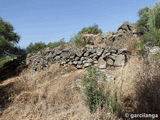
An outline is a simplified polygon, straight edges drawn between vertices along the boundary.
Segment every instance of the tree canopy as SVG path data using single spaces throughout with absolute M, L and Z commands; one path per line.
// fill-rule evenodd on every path
M 160 46 L 160 2 L 157 2 L 154 6 L 150 8 L 148 7 L 143 8 L 139 10 L 138 14 L 139 16 L 139 20 L 137 22 L 137 27 L 140 33 L 142 33 L 143 37 L 143 41 L 142 41 L 145 45 L 146 43 L 150 46 Z
M 5 50 L 9 50 L 14 47 L 15 44 L 19 42 L 20 38 L 20 37 L 16 32 L 15 34 L 14 29 L 13 27 L 10 23 L 5 21 L 1 18 L 0 19 L 0 56 Z

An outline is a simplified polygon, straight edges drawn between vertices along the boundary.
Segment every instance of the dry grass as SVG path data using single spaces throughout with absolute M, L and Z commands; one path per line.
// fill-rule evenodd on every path
M 86 71 L 85 69 L 79 70 L 72 66 L 68 66 L 67 68 L 62 67 L 57 64 L 53 64 L 47 71 L 43 72 L 38 72 L 34 74 L 31 74 L 27 71 L 19 76 L 11 79 L 9 79 L 0 84 L 1 93 L 0 96 L 1 105 L 4 105 L 2 111 L 3 112 L 0 118 L 2 120 L 107 120 L 116 120 L 121 119 L 114 115 L 110 113 L 105 108 L 102 110 L 98 109 L 95 113 L 91 114 L 88 109 L 85 105 L 82 96 L 79 92 L 74 89 L 74 84 L 77 79 L 81 79 Z M 112 90 L 116 89 L 120 97 L 121 103 L 121 109 L 120 116 L 123 117 L 124 113 L 136 113 L 138 112 L 153 113 L 156 111 L 160 111 L 159 106 L 160 105 L 159 100 L 159 93 L 160 85 L 159 81 L 160 69 L 159 63 L 145 63 L 136 56 L 132 56 L 127 65 L 124 67 L 116 69 L 116 80 L 107 83 L 106 88 Z
M 21 90 L 17 96 L 15 96 L 14 100 L 3 112 L 3 113 L 0 118 L 2 120 L 96 120 L 104 118 L 105 119 L 106 117 L 111 120 L 116 119 L 116 116 L 113 115 L 108 113 L 107 114 L 105 110 L 100 110 L 93 114 L 90 113 L 88 109 L 84 104 L 81 94 L 74 90 L 74 82 L 76 79 L 80 79 L 82 77 L 86 70 L 85 69 L 81 70 L 78 70 L 72 66 L 69 66 L 69 67 L 65 69 L 57 64 L 53 64 L 46 72 L 38 72 L 32 75 L 29 73 L 24 73 L 20 76 L 12 79 L 13 82 L 17 81 L 15 80 L 20 80 L 25 81 L 27 89 L 23 90 Z M 11 79 L 4 81 L 10 83 Z
M 122 68 L 119 68 L 116 73 L 117 75 L 117 77 L 114 83 L 113 82 L 108 85 L 112 88 L 117 88 L 118 91 L 121 99 L 121 112 L 120 114 L 123 118 L 125 113 L 143 113 L 158 114 L 160 115 L 160 91 L 160 62 L 159 60 L 150 62 L 145 59 L 143 60 L 138 59 L 137 55 L 136 57 L 132 56 L 132 58 L 131 58 L 126 66 Z
M 160 60 L 155 60 L 157 61 L 148 62 L 145 61 L 142 63 L 141 70 L 138 74 L 136 78 L 137 78 L 136 84 L 135 87 L 137 95 L 137 99 L 136 100 L 138 101 L 137 110 L 136 108 L 135 112 L 140 113 L 140 112 L 142 113 L 159 114 L 160 116 Z

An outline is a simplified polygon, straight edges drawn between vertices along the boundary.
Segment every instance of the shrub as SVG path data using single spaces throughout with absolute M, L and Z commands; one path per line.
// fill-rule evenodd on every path
M 99 28 L 97 24 L 95 24 L 92 26 L 82 28 L 82 30 L 80 31 L 75 35 L 71 37 L 70 42 L 72 44 L 78 47 L 84 47 L 87 43 L 82 39 L 84 38 L 82 38 L 84 34 L 102 34 L 102 30 L 100 29 Z
M 88 43 L 84 43 L 86 42 L 82 40 L 82 35 L 81 34 L 78 34 L 74 35 L 72 38 L 71 36 L 70 43 L 76 46 L 77 47 L 83 47 Z
M 160 29 L 157 30 L 157 29 L 153 27 L 149 29 L 149 31 L 144 34 L 143 39 L 144 43 L 148 45 L 149 46 L 153 47 L 154 46 L 160 46 Z
M 108 98 L 108 104 L 109 110 L 113 113 L 115 113 L 119 111 L 120 107 L 119 101 L 116 89 L 114 92 L 114 94 L 112 97 L 111 94 Z
M 100 29 L 99 28 L 97 24 L 95 24 L 92 26 L 84 27 L 80 32 L 79 30 L 78 34 L 102 34 L 102 30 Z
M 134 47 L 139 48 L 137 49 L 141 49 L 137 52 L 140 52 L 138 53 L 144 57 L 148 54 L 148 50 L 146 50 L 146 48 L 150 48 L 154 46 L 159 46 L 160 48 L 160 2 L 158 2 L 151 8 L 146 7 L 139 10 L 139 15 L 140 19 L 138 20 L 136 26 L 137 24 L 137 28 L 141 34 L 141 40 L 135 43 L 134 42 Z
M 29 46 L 28 45 L 26 49 L 27 53 L 33 53 L 37 52 L 46 48 L 46 47 L 45 43 L 41 42 L 35 42 L 37 43 L 32 44 L 34 43 L 30 43 Z
M 52 48 L 58 47 L 59 46 L 65 44 L 65 41 L 63 40 L 59 40 L 61 41 L 50 43 L 52 42 L 48 43 L 47 47 Z
M 117 94 L 116 90 L 113 96 L 112 96 L 109 91 L 110 90 L 105 91 L 104 88 L 102 81 L 105 81 L 105 75 L 101 72 L 95 68 L 90 68 L 86 74 L 85 73 L 83 80 L 82 78 L 82 83 L 84 87 L 83 91 L 84 95 L 84 99 L 85 103 L 88 107 L 91 113 L 95 112 L 98 109 L 96 108 L 101 108 L 101 109 L 105 107 L 103 106 L 107 106 L 110 111 L 114 113 L 118 111 L 119 110 L 119 106 Z
M 140 18 L 136 23 L 137 28 L 140 33 L 143 34 L 147 31 L 148 31 L 148 26 L 149 14 L 150 8 L 148 7 L 144 7 L 146 8 L 143 8 L 138 11 L 138 15 Z
M 160 2 L 158 2 L 151 8 L 146 7 L 139 10 L 139 15 L 140 19 L 137 22 L 137 27 L 139 31 L 143 34 L 142 39 L 142 43 L 147 45 L 148 46 L 152 47 L 155 46 L 160 46 Z M 143 51 L 143 48 L 142 49 Z
M 50 48 L 54 48 L 59 46 L 65 44 L 65 42 L 63 39 L 61 40 L 60 41 L 51 43 L 51 42 L 46 45 L 45 43 L 41 42 L 37 42 L 33 44 L 34 43 L 30 43 L 28 47 L 27 45 L 26 52 L 29 53 L 35 53 L 44 49 L 48 47 Z

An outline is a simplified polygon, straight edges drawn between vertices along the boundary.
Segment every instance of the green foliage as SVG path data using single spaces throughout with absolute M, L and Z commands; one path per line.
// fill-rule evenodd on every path
M 59 46 L 65 44 L 65 41 L 63 40 L 59 40 L 61 41 L 51 43 L 51 42 L 46 45 L 45 43 L 41 42 L 37 42 L 33 44 L 34 43 L 30 43 L 29 46 L 26 47 L 27 54 L 28 53 L 35 53 L 45 49 L 45 48 L 49 47 L 50 48 L 54 48 Z
M 145 8 L 140 9 L 138 13 L 138 14 L 140 18 L 137 22 L 136 25 L 138 29 L 138 31 L 142 34 L 144 34 L 147 30 L 148 32 L 148 24 L 149 16 L 150 8 L 149 7 L 145 7 Z
M 50 43 L 52 42 L 48 43 L 47 47 L 52 48 L 58 47 L 59 46 L 65 44 L 65 41 L 63 40 L 59 40 L 61 41 Z
M 120 104 L 118 102 L 119 99 L 118 98 L 117 92 L 115 89 L 114 94 L 112 97 L 111 94 L 108 98 L 108 105 L 109 109 L 112 113 L 116 113 L 120 108 Z
M 37 43 L 32 44 L 34 43 L 30 43 L 29 46 L 28 45 L 26 49 L 27 53 L 35 53 L 42 50 L 46 48 L 46 47 L 45 43 L 41 42 L 35 42 Z
M 10 41 L 4 40 L 6 39 L 2 36 L 0 36 L 0 55 L 2 55 L 4 51 L 4 50 L 8 50 L 12 48 L 13 46 L 14 45 L 9 42 Z
M 83 29 L 76 34 L 77 35 L 72 36 L 70 40 L 71 44 L 73 44 L 78 47 L 83 47 L 87 44 L 83 39 L 83 35 L 86 34 L 102 34 L 102 30 L 100 29 L 99 28 L 97 24 L 95 24 L 92 26 L 81 28 Z
M 150 28 L 154 28 L 158 30 L 159 28 L 160 30 L 160 2 L 157 2 L 150 11 L 149 16 L 148 24 Z
M 101 72 L 95 68 L 91 68 L 87 71 L 89 72 L 85 74 L 83 80 L 82 78 L 82 83 L 84 87 L 83 91 L 84 95 L 84 99 L 85 103 L 88 107 L 91 113 L 95 112 L 98 109 L 96 108 L 101 108 L 101 109 L 105 107 L 106 106 L 108 106 L 108 109 L 112 112 L 114 113 L 118 111 L 119 110 L 119 106 L 118 99 L 116 91 L 113 97 L 112 95 L 111 95 L 109 91 L 105 91 L 104 88 L 103 84 L 101 83 L 105 81 L 105 75 Z
M 78 34 L 74 35 L 72 38 L 71 36 L 70 43 L 78 47 L 84 47 L 87 43 L 86 42 L 82 40 L 82 35 L 81 34 Z
M 147 46 L 151 47 L 156 46 L 160 46 L 160 2 L 158 2 L 151 8 L 146 7 L 139 10 L 139 15 L 140 19 L 137 22 L 137 26 L 138 30 L 142 33 L 142 39 L 139 43 L 139 47 L 141 47 L 141 53 L 145 54 L 145 47 L 143 46 Z
M 154 55 L 153 56 L 153 60 L 157 60 L 160 59 L 160 51 L 158 52 Z
M 102 30 L 100 29 L 99 28 L 97 24 L 95 24 L 92 26 L 84 27 L 80 32 L 79 30 L 78 34 L 102 34 Z
M 15 43 L 18 43 L 20 39 L 20 38 L 19 34 L 18 36 L 17 33 L 13 32 L 14 30 L 13 26 L 8 22 L 5 22 L 1 17 L 0 20 L 0 35 L 4 37 L 5 40 Z
M 143 38 L 145 45 L 146 43 L 150 46 L 160 46 L 160 29 L 157 29 L 153 27 L 149 29 L 149 31 L 144 34 Z
M 102 108 L 106 102 L 106 99 L 104 90 L 102 86 L 98 84 L 98 80 L 96 80 L 102 76 L 99 75 L 101 75 L 100 71 L 99 71 L 95 68 L 91 68 L 87 71 L 89 72 L 84 76 L 82 83 L 85 86 L 84 89 L 85 98 L 84 96 L 85 104 L 89 107 L 90 111 L 91 112 L 95 112 L 97 108 L 97 106 L 100 106 Z
M 1 56 L 0 59 L 0 68 L 2 68 L 5 63 L 11 60 L 11 57 L 7 56 Z
M 17 33 L 14 32 L 14 28 L 13 27 L 9 22 L 5 22 L 1 17 L 0 20 L 0 53 L 2 56 L 3 51 L 8 50 L 14 46 L 14 44 L 19 42 L 20 38 L 19 34 L 18 36 Z

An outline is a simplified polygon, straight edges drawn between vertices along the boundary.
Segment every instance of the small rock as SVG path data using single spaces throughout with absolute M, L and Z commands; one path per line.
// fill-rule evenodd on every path
M 114 62 L 112 59 L 108 59 L 107 62 L 108 65 L 113 66 Z
M 118 54 L 122 54 L 127 52 L 127 48 L 121 48 L 123 49 L 118 49 Z
M 78 63 L 76 64 L 81 65 L 82 63 L 82 61 L 78 61 Z
M 73 64 L 76 65 L 78 64 L 78 61 L 73 61 Z
M 61 60 L 60 59 L 60 56 L 56 56 L 54 59 L 57 61 Z
M 94 61 L 91 59 L 87 59 L 86 62 L 88 63 L 92 63 Z
M 93 61 L 94 64 L 98 64 L 98 61 Z
M 86 57 L 90 55 L 90 53 L 88 51 L 84 53 L 85 58 Z
M 109 58 L 112 58 L 110 59 L 115 60 L 116 58 L 116 56 L 112 55 L 110 55 Z
M 98 61 L 98 65 L 97 66 L 101 69 L 105 69 L 106 67 L 106 61 L 104 61 L 101 57 Z
M 57 56 L 58 55 L 59 55 L 63 52 L 60 50 L 58 50 L 55 52 Z
M 80 60 L 82 61 L 85 60 L 84 56 L 83 58 L 82 56 Z
M 82 66 L 87 67 L 88 67 L 92 65 L 92 63 L 86 63 Z
M 79 69 L 80 69 L 84 66 L 80 65 L 75 66 Z
M 75 59 L 77 61 L 81 58 L 77 56 Z
M 117 53 L 117 51 L 113 49 L 109 51 L 112 53 Z
M 105 65 L 101 65 L 100 64 L 99 69 L 106 69 L 106 65 L 104 64 Z
M 98 48 L 96 52 L 97 55 L 99 56 L 103 53 L 104 49 Z

